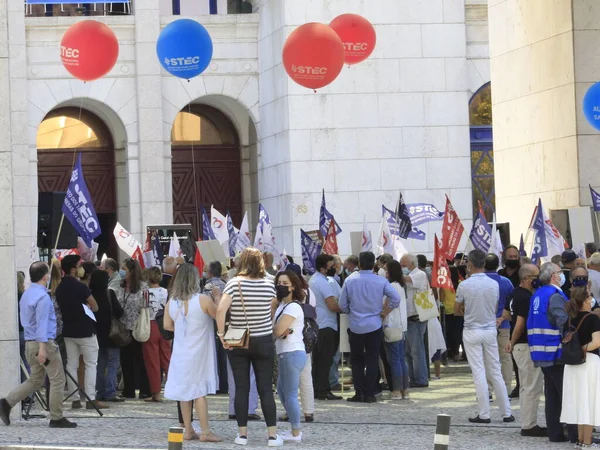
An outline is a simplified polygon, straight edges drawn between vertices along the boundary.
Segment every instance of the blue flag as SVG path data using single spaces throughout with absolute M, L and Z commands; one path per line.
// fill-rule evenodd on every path
M 258 224 L 261 230 L 264 230 L 264 225 L 271 226 L 271 223 L 269 215 L 265 208 L 259 202 L 259 224 Z
M 527 254 L 525 250 L 523 234 L 521 232 L 519 248 L 519 252 L 520 256 L 527 256 Z
M 473 224 L 473 226 L 469 237 L 475 249 L 477 249 L 487 253 L 490 249 L 492 242 L 492 229 L 484 216 L 481 211 L 479 211 Z
M 81 154 L 79 154 L 76 164 L 75 164 L 62 208 L 62 212 L 73 226 L 89 248 L 92 248 L 92 240 L 101 234 L 101 228 L 95 211 L 93 205 L 92 200 L 84 179 L 81 162 Z
M 205 206 L 201 206 L 202 222 L 202 240 L 217 240 L 212 229 L 210 219 L 204 207 Z
M 327 209 L 325 201 L 324 188 L 322 194 L 322 200 L 320 210 L 319 226 L 321 234 L 324 238 L 326 236 L 329 228 L 330 222 L 333 216 Z M 336 236 L 340 234 L 342 231 L 336 220 L 335 224 L 336 228 Z
M 162 267 L 162 265 L 164 258 L 164 253 L 163 253 L 158 233 L 155 233 L 153 240 L 153 246 L 154 260 L 160 264 Z
M 406 205 L 403 199 L 402 193 L 400 193 L 396 209 L 395 216 L 396 221 L 398 224 L 398 233 L 401 238 L 406 239 L 408 238 L 412 229 L 411 219 Z
M 600 211 L 600 194 L 593 189 L 590 184 L 589 188 L 590 188 L 594 212 L 595 211 L 596 212 Z
M 532 226 L 532 228 L 535 232 L 534 244 L 531 259 L 534 264 L 542 257 L 548 256 L 548 250 L 543 212 L 541 199 L 539 199 L 537 209 Z
M 321 244 L 318 242 L 313 240 L 304 230 L 300 229 L 301 235 L 301 247 L 303 266 L 304 269 L 307 274 L 312 275 L 316 272 L 316 258 L 321 252 Z
M 228 211 L 227 216 L 227 229 L 229 237 L 229 249 L 230 257 L 234 257 L 235 255 L 235 247 L 237 236 L 235 232 L 232 220 L 230 215 Z
M 382 205 L 382 216 L 386 218 L 391 235 L 398 237 L 401 237 L 399 233 L 399 227 L 394 212 Z M 407 237 L 411 239 L 422 240 L 426 240 L 426 233 L 423 231 L 413 226 L 409 232 Z
M 440 212 L 433 204 L 417 203 L 412 204 L 406 204 L 412 225 L 414 227 L 427 222 L 432 221 L 443 220 L 444 212 Z

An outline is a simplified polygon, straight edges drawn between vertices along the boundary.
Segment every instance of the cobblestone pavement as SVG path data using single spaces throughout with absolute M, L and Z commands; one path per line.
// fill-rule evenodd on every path
M 467 419 L 476 415 L 475 392 L 469 370 L 463 365 L 443 370 L 442 380 L 432 382 L 430 388 L 411 391 L 411 401 L 391 401 L 388 394 L 383 395 L 379 403 L 371 405 L 357 405 L 342 401 L 334 402 L 316 401 L 316 422 L 304 425 L 304 439 L 301 446 L 308 449 L 342 448 L 347 449 L 362 449 L 367 445 L 373 448 L 432 449 L 437 413 L 449 414 L 452 418 L 450 448 L 463 450 L 524 449 L 573 448 L 570 444 L 550 444 L 545 438 L 522 438 L 519 434 L 519 411 L 518 402 L 513 401 L 513 412 L 518 421 L 512 424 L 503 424 L 499 414 L 492 402 L 492 425 L 470 425 Z M 47 419 L 32 419 L 28 421 L 15 421 L 9 428 L 0 424 L 0 450 L 19 444 L 28 448 L 36 446 L 102 447 L 106 448 L 123 447 L 142 449 L 166 448 L 168 427 L 178 424 L 175 403 L 150 404 L 133 400 L 125 403 L 113 405 L 101 419 L 92 411 L 65 411 L 65 416 L 78 422 L 79 428 L 72 430 L 50 430 Z M 228 397 L 221 395 L 208 398 L 213 430 L 225 440 L 221 444 L 183 443 L 186 449 L 227 449 L 240 448 L 232 443 L 236 433 L 236 422 L 228 420 L 227 411 Z M 248 449 L 265 448 L 267 443 L 264 422 L 250 422 Z M 540 408 L 540 424 L 544 425 L 543 402 Z M 280 429 L 287 430 L 290 425 L 282 423 Z M 283 409 L 278 404 L 278 414 Z M 352 393 L 346 392 L 343 396 L 347 397 Z

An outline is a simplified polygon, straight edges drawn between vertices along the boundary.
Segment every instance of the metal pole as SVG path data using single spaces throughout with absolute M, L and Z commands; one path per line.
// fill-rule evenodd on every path
M 168 450 L 182 450 L 183 440 L 183 428 L 175 426 L 169 428 L 168 439 Z
M 451 417 L 448 415 L 442 414 L 437 415 L 436 433 L 434 439 L 434 450 L 448 450 L 449 446 L 449 437 Z

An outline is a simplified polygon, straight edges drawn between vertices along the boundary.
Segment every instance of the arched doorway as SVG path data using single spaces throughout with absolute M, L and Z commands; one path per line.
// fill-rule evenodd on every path
M 211 106 L 199 104 L 191 104 L 178 113 L 173 124 L 171 135 L 172 157 L 173 215 L 174 223 L 190 223 L 195 237 L 200 238 L 202 227 L 199 218 L 199 209 L 202 205 L 208 210 L 211 204 L 223 214 L 229 212 L 234 223 L 238 224 L 242 221 L 241 162 L 239 136 L 232 122 L 223 112 Z
M 118 257 L 118 249 L 112 233 L 117 220 L 117 214 L 115 180 L 115 160 L 113 139 L 105 123 L 93 113 L 73 107 L 66 107 L 53 110 L 44 119 L 38 128 L 37 137 L 38 161 L 38 192 L 61 192 L 67 189 L 71 174 L 75 153 L 81 153 L 84 174 L 103 233 L 95 239 L 99 243 L 98 255 L 106 254 L 114 258 Z
M 495 184 L 493 150 L 491 83 L 486 83 L 472 97 L 469 104 L 470 122 L 471 157 L 471 167 L 474 217 L 476 215 L 481 203 L 486 219 L 491 222 L 495 209 Z

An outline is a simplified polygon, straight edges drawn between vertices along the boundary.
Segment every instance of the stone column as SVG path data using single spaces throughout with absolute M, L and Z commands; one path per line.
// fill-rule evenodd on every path
M 140 204 L 131 204 L 131 232 L 143 238 L 145 234 L 145 226 L 150 224 L 171 223 L 173 218 L 168 216 L 167 194 L 172 190 L 167 188 L 171 181 L 166 175 L 170 174 L 170 170 L 165 170 L 166 161 L 170 164 L 163 145 L 161 68 L 156 55 L 156 41 L 160 32 L 160 9 L 158 0 L 146 0 L 136 3 L 135 17 L 136 63 L 136 80 L 138 115 L 138 148 L 129 148 L 129 175 L 139 179 L 140 193 Z
M 2 213 L 0 217 L 0 283 L 3 287 L 3 294 L 0 298 L 0 307 L 6 320 L 0 330 L 0 397 L 3 397 L 19 384 L 19 354 L 17 316 L 15 246 L 13 206 L 13 161 L 12 152 L 14 144 L 27 144 L 27 135 L 23 131 L 23 125 L 27 119 L 26 112 L 21 114 L 10 114 L 21 98 L 11 96 L 14 78 L 24 76 L 25 46 L 13 45 L 13 39 L 15 43 L 24 42 L 25 33 L 23 15 L 23 2 L 19 0 L 0 0 L 0 102 L 3 106 L 0 110 L 0 193 L 0 209 Z M 14 409 L 14 415 L 18 415 L 19 407 Z

